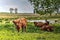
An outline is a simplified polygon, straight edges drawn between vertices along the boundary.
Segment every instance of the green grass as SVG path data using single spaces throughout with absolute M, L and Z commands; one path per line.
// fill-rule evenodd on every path
M 2 13 L 1 11 L 0 16 L 0 20 L 4 19 L 6 22 L 6 20 L 10 20 L 22 17 L 24 17 L 30 20 L 34 20 L 47 19 L 59 19 L 60 21 L 60 14 L 56 15 L 52 14 L 51 17 L 48 13 L 44 15 L 34 14 L 26 13 L 22 13 L 18 14 L 20 13 L 16 14 L 12 13 L 13 14 L 9 13 Z
M 35 27 L 33 23 L 28 23 L 27 28 L 27 30 L 26 28 L 27 32 L 23 32 L 20 30 L 19 34 L 16 29 L 14 24 L 12 23 L 4 23 L 6 24 L 0 23 L 0 40 L 60 40 L 60 24 L 54 24 L 54 31 L 53 32 L 49 32 L 40 30 L 40 28 L 36 27 Z
M 41 28 L 35 27 L 33 23 L 28 23 L 27 28 L 26 30 L 28 31 L 24 32 L 23 32 L 20 30 L 19 34 L 16 29 L 16 26 L 11 22 L 10 21 L 15 19 L 17 18 L 13 18 L 13 16 L 10 18 L 9 19 L 10 16 L 6 18 L 0 18 L 0 40 L 60 40 L 60 23 L 56 24 L 58 23 L 54 24 L 53 23 L 54 29 L 54 31 L 53 32 L 43 31 L 39 29 Z M 43 17 L 45 16 L 35 17 L 30 17 L 26 16 L 26 18 L 30 20 L 35 19 L 35 20 L 38 19 L 56 19 L 56 18 L 60 20 L 60 16 L 47 16 Z M 3 15 L 3 17 L 4 17 L 4 16 Z M 20 16 L 19 15 L 19 17 L 20 17 Z

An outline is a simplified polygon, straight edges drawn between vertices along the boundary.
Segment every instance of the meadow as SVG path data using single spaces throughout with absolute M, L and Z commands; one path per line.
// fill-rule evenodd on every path
M 30 22 L 28 22 L 27 27 L 26 31 L 27 30 L 26 32 L 22 32 L 21 29 L 19 33 L 17 32 L 16 27 L 12 22 L 13 21 L 9 21 L 13 19 L 0 19 L 0 40 L 60 40 L 60 23 L 57 23 L 53 24 L 54 28 L 54 31 L 53 32 L 43 31 L 39 28 L 34 26 L 34 24 Z
M 26 32 L 22 32 L 22 30 L 20 30 L 19 34 L 16 29 L 16 27 L 12 22 L 12 20 L 22 17 L 22 16 L 28 19 L 29 20 L 34 20 L 47 19 L 56 19 L 60 20 L 60 14 L 58 15 L 51 15 L 53 16 L 46 15 L 48 16 L 44 15 L 39 15 L 41 16 L 36 15 L 32 14 L 34 15 L 30 14 L 25 15 L 27 14 L 22 15 L 24 14 L 7 14 L 9 13 L 6 14 L 2 13 L 4 14 L 0 13 L 0 40 L 60 40 L 60 23 L 51 24 L 54 26 L 54 31 L 53 32 L 43 31 L 39 28 L 35 26 L 34 25 L 32 22 L 28 22 L 27 25 L 27 30 L 26 28 L 27 31 Z

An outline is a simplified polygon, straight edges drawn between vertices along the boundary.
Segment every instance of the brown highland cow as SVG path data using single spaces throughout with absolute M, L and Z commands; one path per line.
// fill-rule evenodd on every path
M 47 20 L 46 23 L 40 22 L 34 22 L 34 25 L 41 28 L 41 30 L 52 31 L 53 31 L 53 26 L 49 25 L 49 22 Z
M 22 17 L 24 18 L 18 18 L 20 19 L 13 20 L 13 22 L 16 26 L 17 31 L 19 32 L 20 28 L 22 28 L 22 32 L 25 31 L 26 31 L 27 22 L 26 18 Z

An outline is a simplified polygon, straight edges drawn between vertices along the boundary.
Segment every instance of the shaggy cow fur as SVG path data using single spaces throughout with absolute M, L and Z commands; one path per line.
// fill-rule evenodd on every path
M 53 31 L 53 26 L 47 25 L 43 25 L 41 28 L 41 30 L 52 31 Z
M 19 32 L 20 28 L 22 28 L 22 32 L 27 30 L 26 29 L 27 22 L 26 18 L 18 18 L 20 19 L 13 20 L 13 22 L 16 26 L 17 31 Z
M 38 27 L 42 27 L 44 25 L 49 25 L 49 24 L 48 20 L 46 23 L 40 22 L 34 22 L 34 25 Z
M 45 23 L 39 22 L 34 22 L 34 25 L 38 27 L 42 27 L 44 24 Z
M 53 26 L 49 25 L 49 22 L 47 20 L 46 23 L 40 22 L 34 22 L 34 25 L 38 27 L 41 27 L 41 30 L 53 31 Z

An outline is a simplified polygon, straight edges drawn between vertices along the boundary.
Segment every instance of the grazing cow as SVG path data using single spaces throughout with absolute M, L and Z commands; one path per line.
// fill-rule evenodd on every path
M 22 17 L 24 18 L 18 18 L 20 19 L 13 20 L 13 22 L 16 26 L 17 31 L 19 32 L 20 28 L 22 28 L 22 32 L 27 30 L 26 29 L 27 22 L 26 18 Z

